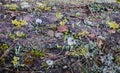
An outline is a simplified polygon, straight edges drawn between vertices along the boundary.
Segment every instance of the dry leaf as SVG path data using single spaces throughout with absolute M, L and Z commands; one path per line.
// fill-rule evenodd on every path
M 68 27 L 66 26 L 59 26 L 58 28 L 57 26 L 57 31 L 62 32 L 68 31 Z
M 103 43 L 101 39 L 97 39 L 98 47 L 100 48 Z

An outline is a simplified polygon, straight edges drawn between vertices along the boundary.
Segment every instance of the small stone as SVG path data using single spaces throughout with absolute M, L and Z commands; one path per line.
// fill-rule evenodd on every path
M 27 2 L 23 2 L 20 4 L 22 9 L 25 9 L 30 7 L 29 3 Z
M 54 63 L 54 61 L 52 60 L 47 60 L 46 63 L 50 66 L 52 66 Z
M 67 69 L 69 67 L 65 65 L 64 67 L 63 65 L 63 69 Z
M 72 37 L 68 37 L 68 41 L 67 39 L 68 45 L 72 45 L 76 44 L 75 39 Z
M 41 24 L 42 22 L 42 20 L 38 18 L 37 17 L 36 22 L 37 24 Z

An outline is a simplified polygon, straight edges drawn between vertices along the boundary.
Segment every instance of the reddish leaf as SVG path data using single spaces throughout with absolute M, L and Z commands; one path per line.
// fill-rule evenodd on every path
M 58 28 L 57 26 L 57 31 L 62 32 L 68 31 L 68 27 L 66 26 L 59 26 Z

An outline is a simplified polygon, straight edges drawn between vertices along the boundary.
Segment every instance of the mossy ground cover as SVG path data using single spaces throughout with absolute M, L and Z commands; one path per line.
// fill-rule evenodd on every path
M 89 3 L 83 3 L 81 2 L 77 4 L 63 3 L 59 2 L 52 4 L 47 1 L 38 0 L 34 1 L 33 0 L 25 1 L 19 1 L 15 0 L 13 1 L 1 0 L 0 5 L 0 10 L 1 8 L 0 15 L 0 72 L 3 73 L 119 73 L 120 71 L 120 8 L 119 1 L 115 3 L 99 3 L 95 2 Z

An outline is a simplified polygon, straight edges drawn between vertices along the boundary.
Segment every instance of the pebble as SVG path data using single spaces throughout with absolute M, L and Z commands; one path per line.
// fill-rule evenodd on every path
M 36 22 L 37 24 L 41 24 L 42 22 L 42 20 L 38 18 L 37 17 Z
M 46 63 L 50 66 L 54 64 L 54 61 L 52 60 L 47 60 Z

